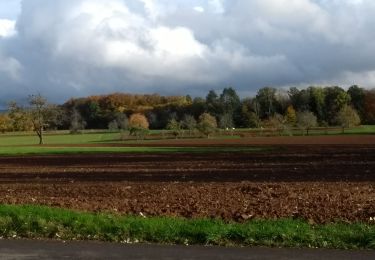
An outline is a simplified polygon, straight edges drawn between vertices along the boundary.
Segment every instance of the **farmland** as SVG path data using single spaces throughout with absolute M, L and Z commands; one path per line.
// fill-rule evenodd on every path
M 341 221 L 352 223 L 359 222 L 371 223 L 370 218 L 375 217 L 375 136 L 325 136 L 321 137 L 278 137 L 231 139 L 165 140 L 137 142 L 113 142 L 64 144 L 58 143 L 43 146 L 44 152 L 40 150 L 41 155 L 20 155 L 4 156 L 0 158 L 0 204 L 34 204 L 96 212 L 105 212 L 128 215 L 164 216 L 190 218 L 217 218 L 229 221 L 242 222 L 252 219 L 298 218 L 314 223 L 325 223 Z M 67 149 L 58 154 L 43 155 L 55 152 L 60 149 Z M 31 149 L 39 147 L 27 146 Z M 73 152 L 79 150 L 83 154 Z M 115 154 L 112 149 L 118 149 Z

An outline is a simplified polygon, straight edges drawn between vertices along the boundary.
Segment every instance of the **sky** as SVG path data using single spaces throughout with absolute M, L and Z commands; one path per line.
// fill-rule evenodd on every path
M 0 0 L 0 106 L 11 100 L 23 100 L 30 94 L 40 93 L 53 102 L 63 103 L 67 98 L 116 92 L 143 93 L 159 93 L 165 95 L 181 95 L 204 96 L 210 89 L 219 90 L 232 85 L 241 95 L 253 95 L 260 87 L 269 86 L 280 88 L 292 86 L 327 85 L 339 85 L 345 87 L 355 84 L 368 88 L 375 87 L 375 1 L 369 0 L 153 0 Z

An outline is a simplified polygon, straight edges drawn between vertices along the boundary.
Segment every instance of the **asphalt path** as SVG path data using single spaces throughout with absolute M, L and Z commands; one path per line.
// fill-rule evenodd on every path
M 50 241 L 26 240 L 0 240 L 0 259 L 8 260 L 11 259 L 25 259 L 29 260 L 36 259 L 133 259 L 137 260 L 144 259 L 155 259 L 159 260 L 164 259 L 172 260 L 177 259 L 185 260 L 196 259 L 209 260 L 224 259 L 228 260 L 235 259 L 257 259 L 278 260 L 289 259 L 287 260 L 300 259 L 306 260 L 315 259 L 329 259 L 333 260 L 360 259 L 375 259 L 375 251 L 356 251 L 334 250 L 310 249 L 241 248 L 210 247 L 196 246 L 173 246 L 151 245 L 138 244 L 134 245 L 127 245 L 110 243 L 90 242 L 72 242 Z

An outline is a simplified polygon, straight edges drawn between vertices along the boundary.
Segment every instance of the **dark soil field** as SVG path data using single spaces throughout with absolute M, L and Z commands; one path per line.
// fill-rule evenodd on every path
M 375 146 L 372 142 L 347 140 L 339 144 L 324 145 L 317 137 L 316 144 L 302 145 L 299 141 L 291 145 L 276 143 L 273 150 L 258 152 L 211 153 L 172 153 L 69 155 L 13 157 L 0 157 L 0 203 L 15 204 L 37 204 L 100 212 L 116 212 L 122 214 L 141 214 L 145 216 L 169 216 L 221 218 L 228 220 L 243 221 L 254 218 L 265 218 L 270 219 L 287 217 L 302 218 L 314 223 L 324 223 L 336 221 L 353 222 L 359 221 L 370 222 L 370 218 L 375 217 Z M 203 145 L 236 145 L 238 141 L 223 143 L 210 143 L 206 140 Z

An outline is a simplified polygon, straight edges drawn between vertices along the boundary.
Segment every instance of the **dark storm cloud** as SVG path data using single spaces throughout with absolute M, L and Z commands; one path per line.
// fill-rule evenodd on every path
M 371 87 L 375 82 L 375 37 L 372 32 L 375 25 L 375 2 L 368 0 L 329 0 L 196 0 L 192 1 L 174 0 L 54 0 L 25 0 L 16 22 L 16 34 L 9 27 L 9 17 L 0 21 L 0 38 L 0 86 L 2 94 L 0 101 L 12 98 L 19 98 L 31 93 L 41 92 L 57 103 L 69 97 L 120 91 L 144 93 L 149 92 L 160 92 L 164 94 L 205 94 L 210 88 L 217 89 L 230 85 L 242 92 L 250 93 L 263 86 L 270 85 L 276 86 L 322 84 L 337 84 L 348 85 L 356 83 Z

